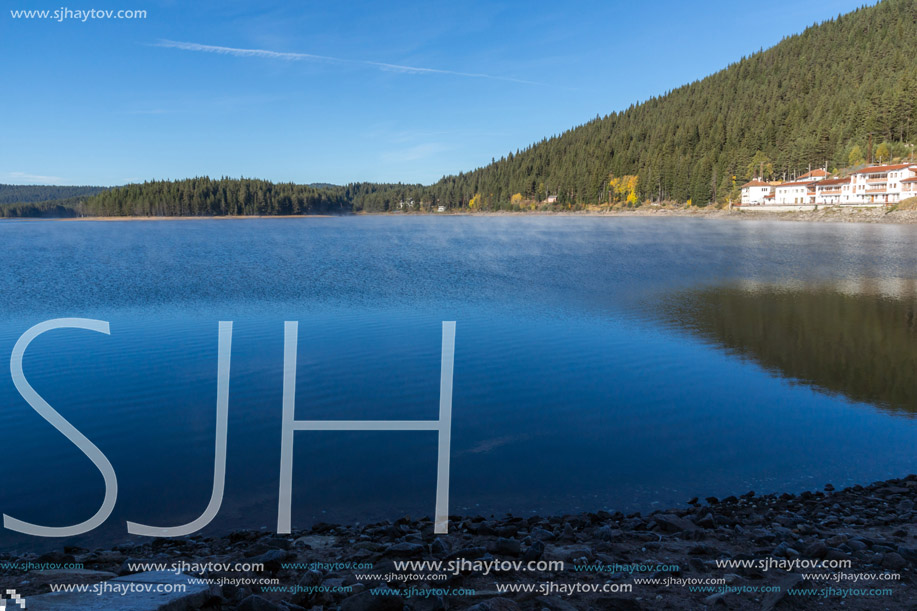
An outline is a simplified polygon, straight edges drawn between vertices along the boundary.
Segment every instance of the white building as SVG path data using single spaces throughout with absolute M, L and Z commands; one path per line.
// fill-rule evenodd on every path
M 899 201 L 913 197 L 917 197 L 917 176 L 903 179 L 901 181 L 902 190 Z
M 815 203 L 821 205 L 837 205 L 849 202 L 851 190 L 851 177 L 845 178 L 831 178 L 820 180 L 815 185 L 816 192 Z
M 768 202 L 768 198 L 773 196 L 774 190 L 774 186 L 757 179 L 754 179 L 741 186 L 741 205 L 748 205 L 763 204 Z
M 917 164 L 906 163 L 868 167 L 855 172 L 851 176 L 851 184 L 850 199 L 846 203 L 876 203 L 893 204 L 912 196 L 913 188 L 913 182 L 908 180 L 917 176 Z M 906 192 L 907 196 L 902 196 Z
M 815 186 L 818 180 L 808 180 L 799 180 L 780 184 L 775 187 L 775 192 L 774 203 L 780 205 L 812 205 L 816 203 L 816 190 Z
M 755 178 L 741 187 L 742 205 L 849 205 L 871 205 L 894 204 L 911 197 L 917 197 L 917 163 L 901 163 L 868 167 L 857 171 L 845 178 L 832 178 L 826 170 L 819 169 L 811 171 L 790 182 L 770 184 Z

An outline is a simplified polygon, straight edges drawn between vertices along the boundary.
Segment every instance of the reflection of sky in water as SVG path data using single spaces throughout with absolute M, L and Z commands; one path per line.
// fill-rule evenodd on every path
M 916 227 L 593 218 L 377 218 L 94 223 L 0 223 L 0 355 L 7 359 L 15 339 L 32 324 L 61 315 L 110 320 L 111 337 L 80 331 L 57 331 L 37 339 L 26 356 L 25 371 L 32 385 L 105 452 L 119 475 L 119 506 L 95 539 L 124 537 L 124 520 L 168 526 L 197 517 L 209 500 L 215 411 L 217 320 L 234 320 L 226 498 L 213 528 L 275 526 L 279 460 L 283 320 L 300 320 L 297 418 L 429 419 L 437 416 L 441 320 L 457 320 L 451 510 L 455 513 L 561 513 L 600 509 L 649 509 L 699 496 L 859 483 L 903 474 L 913 467 L 914 420 L 877 410 L 823 383 L 833 394 L 786 379 L 798 374 L 756 360 L 752 347 L 738 360 L 711 334 L 694 335 L 692 296 L 717 287 L 837 287 L 854 294 L 902 294 L 917 276 Z M 436 444 L 433 433 L 300 433 L 295 436 L 293 527 L 316 521 L 360 521 L 433 512 Z M 0 475 L 3 513 L 51 526 L 80 521 L 95 511 L 101 496 L 101 479 L 93 465 L 19 399 L 7 374 L 0 377 L 0 422 L 7 440 Z M 0 547 L 22 543 L 8 530 L 0 536 Z

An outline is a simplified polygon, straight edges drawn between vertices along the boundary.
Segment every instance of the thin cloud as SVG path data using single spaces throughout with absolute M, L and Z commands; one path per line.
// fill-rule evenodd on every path
M 3 179 L 17 183 L 57 184 L 64 180 L 60 177 L 52 176 L 38 175 L 21 172 L 8 172 L 3 175 Z
M 289 52 L 282 52 L 260 49 L 250 49 L 219 46 L 169 40 L 161 40 L 153 46 L 189 51 L 229 55 L 237 57 L 253 57 L 291 61 L 309 61 L 336 64 L 359 65 L 372 67 L 385 71 L 409 74 L 436 74 L 485 79 L 532 85 L 541 85 L 541 83 L 508 77 L 504 77 L 480 73 L 472 73 L 395 64 L 365 60 L 348 59 L 312 54 Z

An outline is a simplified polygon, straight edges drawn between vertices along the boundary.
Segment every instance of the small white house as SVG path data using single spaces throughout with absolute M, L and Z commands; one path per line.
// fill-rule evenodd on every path
M 445 212 L 445 206 L 440 205 L 437 209 L 437 212 Z
M 775 187 L 756 178 L 741 186 L 741 201 L 742 205 L 754 205 L 767 203 L 767 198 L 773 194 Z
M 900 200 L 907 199 L 913 197 L 917 197 L 917 176 L 916 177 L 902 179 L 901 182 L 902 191 L 900 196 Z

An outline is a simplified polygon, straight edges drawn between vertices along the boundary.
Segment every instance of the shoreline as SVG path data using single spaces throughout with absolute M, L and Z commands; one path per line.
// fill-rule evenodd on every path
M 182 221 L 205 220 L 236 220 L 279 219 L 328 218 L 332 218 L 339 215 L 232 215 L 210 216 L 128 216 L 72 217 L 50 217 L 46 218 L 36 217 L 0 217 L 0 221 L 43 221 L 66 222 L 117 222 L 122 221 L 126 222 L 143 221 Z
M 304 609 L 382 610 L 407 608 L 419 610 L 470 609 L 477 611 L 612 609 L 639 611 L 658 609 L 806 609 L 815 606 L 858 610 L 908 608 L 917 597 L 917 511 L 917 474 L 837 491 L 829 484 L 824 491 L 758 495 L 751 491 L 737 497 L 692 499 L 684 506 L 644 514 L 601 511 L 574 515 L 518 517 L 450 516 L 449 534 L 435 536 L 430 518 L 405 518 L 365 525 L 318 524 L 283 536 L 266 530 L 240 530 L 221 536 L 194 536 L 171 539 L 146 539 L 94 551 L 69 546 L 41 556 L 0 554 L 2 561 L 65 563 L 81 562 L 84 569 L 21 573 L 0 569 L 0 587 L 17 589 L 37 609 L 57 595 L 45 595 L 51 583 L 99 583 L 114 579 L 148 580 L 152 574 L 132 577 L 131 562 L 165 562 L 198 565 L 241 562 L 263 564 L 262 572 L 212 572 L 206 576 L 220 582 L 191 594 L 179 608 L 284 611 Z M 472 562 L 438 580 L 430 569 L 406 570 L 394 564 L 405 560 Z M 492 562 L 536 562 L 532 569 L 485 572 L 473 567 Z M 581 584 L 582 592 L 522 591 L 530 584 Z M 274 579 L 289 591 L 283 593 L 253 585 L 236 585 L 241 577 Z M 882 596 L 844 594 L 845 589 L 883 591 Z M 689 588 L 686 583 L 707 583 L 717 580 L 712 588 Z M 516 593 L 498 592 L 505 584 L 516 584 Z M 584 591 L 607 583 L 606 593 Z M 828 563 L 831 567 L 807 568 L 812 562 Z
M 797 211 L 769 211 L 758 209 L 754 211 L 719 209 L 710 207 L 674 208 L 642 206 L 632 210 L 586 211 L 529 211 L 525 212 L 503 211 L 462 211 L 437 213 L 363 212 L 342 214 L 286 215 L 169 216 L 157 217 L 144 216 L 106 217 L 38 218 L 16 217 L 0 218 L 1 221 L 103 222 L 136 222 L 222 220 L 309 219 L 373 216 L 396 217 L 453 217 L 457 216 L 490 217 L 586 217 L 619 218 L 685 218 L 744 221 L 755 220 L 794 222 L 857 223 L 886 224 L 917 224 L 917 210 L 886 211 L 882 208 L 846 208 L 824 207 L 817 210 Z

